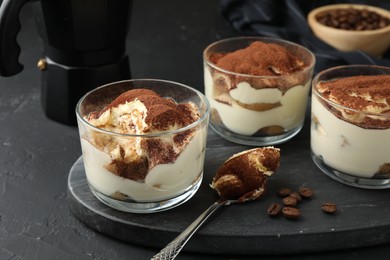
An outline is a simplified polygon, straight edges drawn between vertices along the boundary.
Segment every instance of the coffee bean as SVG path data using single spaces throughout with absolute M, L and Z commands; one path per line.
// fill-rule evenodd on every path
M 337 207 L 336 204 L 335 204 L 331 202 L 325 202 L 327 203 L 323 203 L 321 207 L 324 212 L 330 214 L 332 214 L 336 212 L 337 211 Z
M 300 217 L 301 213 L 297 206 L 303 198 L 307 199 L 312 197 L 315 193 L 313 189 L 308 187 L 300 187 L 297 192 L 292 190 L 289 188 L 280 188 L 277 193 L 281 198 L 282 196 L 283 205 L 276 203 L 271 203 L 267 209 L 267 214 L 272 217 L 280 215 L 282 213 L 285 218 L 292 219 L 296 219 Z M 322 210 L 326 213 L 330 214 L 334 214 L 337 210 L 337 205 L 331 202 L 326 202 L 321 205 Z
M 314 192 L 311 188 L 305 187 L 300 187 L 298 193 L 304 198 L 311 198 L 313 196 Z
M 367 30 L 374 30 L 383 28 L 390 25 L 390 19 L 379 14 L 375 12 L 366 9 L 346 8 L 344 9 L 338 8 L 331 10 L 327 11 L 317 14 L 316 18 L 318 22 L 330 27 L 346 30 L 354 30 L 358 31 Z
M 280 204 L 276 203 L 272 203 L 268 208 L 267 210 L 267 214 L 272 217 L 278 216 L 281 212 L 282 206 Z
M 301 214 L 300 215 L 300 210 L 294 207 L 284 207 L 282 210 L 283 215 L 287 218 L 290 219 L 295 219 L 299 218 Z
M 286 197 L 292 192 L 291 189 L 287 188 L 282 188 L 278 190 L 278 195 L 281 197 Z
M 288 195 L 295 198 L 296 198 L 298 202 L 302 200 L 302 199 L 301 195 L 297 192 L 293 191 L 295 192 L 292 192 Z
M 286 206 L 290 206 L 294 207 L 296 206 L 298 201 L 297 200 L 295 197 L 289 196 L 284 198 L 283 199 L 283 204 Z

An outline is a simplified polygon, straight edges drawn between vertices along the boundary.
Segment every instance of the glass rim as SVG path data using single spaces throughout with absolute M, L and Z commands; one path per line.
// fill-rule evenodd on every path
M 345 106 L 326 98 L 320 93 L 318 92 L 317 87 L 316 87 L 319 82 L 323 82 L 325 80 L 319 81 L 319 77 L 329 72 L 341 69 L 350 69 L 365 68 L 369 67 L 375 69 L 375 68 L 384 70 L 388 70 L 390 75 L 390 69 L 389 67 L 374 65 L 370 65 L 357 64 L 353 65 L 345 65 L 333 67 L 327 69 L 320 72 L 314 77 L 312 81 L 312 85 L 313 93 L 322 100 L 327 103 L 333 107 L 336 107 L 356 113 L 359 113 L 364 114 L 370 116 L 377 116 L 386 118 L 390 119 L 390 113 L 377 113 L 366 111 L 364 111 L 352 108 Z M 345 77 L 337 77 L 340 78 L 347 78 Z M 359 74 L 364 76 L 366 74 Z M 351 76 L 346 76 L 349 77 Z
M 210 44 L 204 49 L 203 54 L 203 60 L 211 67 L 224 73 L 236 76 L 243 77 L 249 77 L 257 79 L 278 79 L 285 78 L 300 74 L 307 73 L 314 68 L 316 62 L 316 58 L 312 51 L 305 47 L 299 44 L 293 42 L 278 38 L 258 36 L 240 36 L 238 37 L 232 37 L 219 40 L 214 42 Z M 240 41 L 243 40 L 263 41 L 268 43 L 270 42 L 279 43 L 283 43 L 284 46 L 289 45 L 294 46 L 303 50 L 308 53 L 311 58 L 311 63 L 302 70 L 297 71 L 288 75 L 270 76 L 253 75 L 240 73 L 229 71 L 219 67 L 208 59 L 207 54 L 210 49 L 215 46 L 222 43 L 232 41 Z
M 80 98 L 76 106 L 75 110 L 78 121 L 98 132 L 114 136 L 129 137 L 138 137 L 149 138 L 160 137 L 166 135 L 172 135 L 184 132 L 193 128 L 203 123 L 209 117 L 210 111 L 210 105 L 208 100 L 203 93 L 196 89 L 187 85 L 180 83 L 168 80 L 156 79 L 130 79 L 124 80 L 111 82 L 100 86 L 93 89 L 89 91 Z M 147 82 L 145 81 L 153 82 L 162 82 L 177 85 L 183 87 L 192 91 L 196 94 L 205 105 L 206 109 L 201 117 L 197 120 L 187 126 L 172 130 L 164 131 L 156 133 L 140 134 L 131 134 L 114 132 L 96 127 L 90 123 L 81 115 L 80 111 L 81 105 L 86 98 L 91 94 L 96 91 L 103 88 L 117 84 L 129 82 L 141 82 Z

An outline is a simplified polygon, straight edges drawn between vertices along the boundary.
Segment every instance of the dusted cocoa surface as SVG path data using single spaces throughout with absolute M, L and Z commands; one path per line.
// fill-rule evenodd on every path
M 341 78 L 328 81 L 319 82 L 316 88 L 320 96 L 338 105 L 341 105 L 341 108 L 331 109 L 329 104 L 324 105 L 334 114 L 341 119 L 363 128 L 374 129 L 386 129 L 390 128 L 390 123 L 387 116 L 390 110 L 390 75 L 360 75 L 362 76 L 357 76 Z M 377 119 L 371 116 L 365 116 L 361 119 L 355 119 L 351 116 L 355 113 L 353 110 L 369 114 L 371 113 L 380 115 L 382 118 Z M 352 117 L 346 118 L 340 111 L 344 111 Z M 345 110 L 343 107 L 349 108 Z
M 224 162 L 221 165 L 217 170 L 210 186 L 217 192 L 222 200 L 231 199 L 235 199 L 242 203 L 253 200 L 259 199 L 265 192 L 267 188 L 267 180 L 272 174 L 276 172 L 279 166 L 280 158 L 280 154 L 279 149 L 272 147 L 262 147 L 245 150 L 232 156 Z
M 248 46 L 248 47 L 224 54 L 220 53 L 212 53 L 209 58 L 218 67 L 230 72 L 234 72 L 236 73 L 257 76 L 272 76 L 289 75 L 293 73 L 304 69 L 305 65 L 303 60 L 289 52 L 286 48 L 279 44 L 271 43 L 267 43 L 260 41 L 255 41 Z

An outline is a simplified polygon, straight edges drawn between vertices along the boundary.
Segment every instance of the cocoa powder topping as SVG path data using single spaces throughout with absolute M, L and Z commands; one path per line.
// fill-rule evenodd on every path
M 256 148 L 244 151 L 232 156 L 221 165 L 214 176 L 212 183 L 212 187 L 217 190 L 222 200 L 232 198 L 237 199 L 241 202 L 248 200 L 253 200 L 261 196 L 262 192 L 257 192 L 262 189 L 266 190 L 267 178 L 270 176 L 265 173 L 267 172 L 273 172 L 278 169 L 280 162 L 280 150 L 272 147 L 265 147 L 261 148 Z
M 115 132 L 129 134 L 138 133 L 135 129 L 144 134 L 157 133 L 169 130 L 182 128 L 194 122 L 200 118 L 199 111 L 195 104 L 190 102 L 177 104 L 174 100 L 162 97 L 152 90 L 146 89 L 132 89 L 120 95 L 104 108 L 100 111 L 94 111 L 85 119 L 90 120 L 99 120 L 97 127 Z M 93 135 L 92 144 L 102 151 L 117 151 L 109 153 L 112 159 L 111 163 L 105 166 L 107 170 L 116 175 L 139 182 L 143 182 L 146 176 L 151 169 L 159 164 L 173 163 L 191 140 L 195 133 L 193 129 L 175 134 L 171 138 L 143 138 L 138 142 L 136 138 L 111 138 L 107 135 L 97 134 Z M 147 111 L 140 111 L 131 107 L 119 108 L 119 106 L 134 101 L 142 102 Z M 142 149 L 143 153 L 139 154 L 136 149 Z M 112 112 L 118 110 L 120 114 Z M 108 115 L 114 118 L 107 119 Z M 103 119 L 99 121 L 101 115 Z M 118 118 L 123 118 L 123 120 L 118 120 Z
M 261 42 L 262 41 L 255 41 L 246 48 L 229 53 L 224 54 L 220 53 L 212 54 L 209 59 L 219 67 L 225 70 L 242 74 L 258 76 L 272 76 L 287 75 L 302 70 L 305 66 L 304 62 L 298 57 L 293 55 L 284 47 L 278 44 Z
M 390 109 L 390 75 L 380 75 L 376 76 L 357 76 L 332 80 L 334 81 L 321 82 L 318 87 L 318 91 L 325 97 L 343 106 L 357 110 L 367 112 L 377 112 L 375 111 L 370 111 L 373 109 L 377 110 L 377 109 L 386 111 Z
M 373 75 L 371 76 L 356 76 L 343 78 L 339 78 L 334 80 L 321 82 L 316 86 L 317 90 L 324 98 L 346 107 L 355 111 L 338 108 L 336 110 L 332 110 L 335 115 L 345 120 L 356 124 L 364 128 L 377 128 L 381 129 L 386 128 L 390 128 L 390 75 Z M 389 115 L 387 120 L 380 119 L 372 116 L 359 114 L 359 111 L 366 113 Z
M 191 115 L 193 109 L 190 104 L 177 104 L 172 99 L 160 97 L 156 92 L 148 89 L 132 89 L 121 94 L 103 109 L 99 112 L 93 112 L 90 114 L 88 119 L 97 118 L 105 112 L 127 102 L 138 100 L 144 104 L 148 112 L 145 121 L 149 128 L 144 130 L 147 132 L 154 130 L 162 131 L 174 126 L 179 127 L 183 127 L 190 124 L 199 118 Z

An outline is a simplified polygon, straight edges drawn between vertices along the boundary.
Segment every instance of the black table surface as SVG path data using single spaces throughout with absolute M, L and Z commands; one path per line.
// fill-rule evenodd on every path
M 0 196 L 0 259 L 101 259 L 149 259 L 159 250 L 117 240 L 95 231 L 78 220 L 70 211 L 67 190 L 67 181 L 70 168 L 81 154 L 78 132 L 76 127 L 61 124 L 46 118 L 41 108 L 40 97 L 41 76 L 36 64 L 43 51 L 42 42 L 38 35 L 30 6 L 26 5 L 23 9 L 21 16 L 22 29 L 18 38 L 22 51 L 20 59 L 25 66 L 24 70 L 18 75 L 7 78 L 0 78 Z M 223 21 L 218 12 L 218 1 L 142 0 L 135 0 L 130 30 L 127 42 L 127 50 L 129 54 L 133 78 L 162 78 L 180 82 L 203 90 L 203 77 L 202 52 L 206 45 L 218 39 L 235 35 L 232 29 Z M 256 256 L 223 255 L 183 253 L 177 259 L 368 259 L 385 259 L 390 249 L 390 244 L 341 250 L 290 255 Z M 229 144 L 234 152 L 243 148 L 233 144 Z M 300 135 L 307 131 L 307 124 Z

